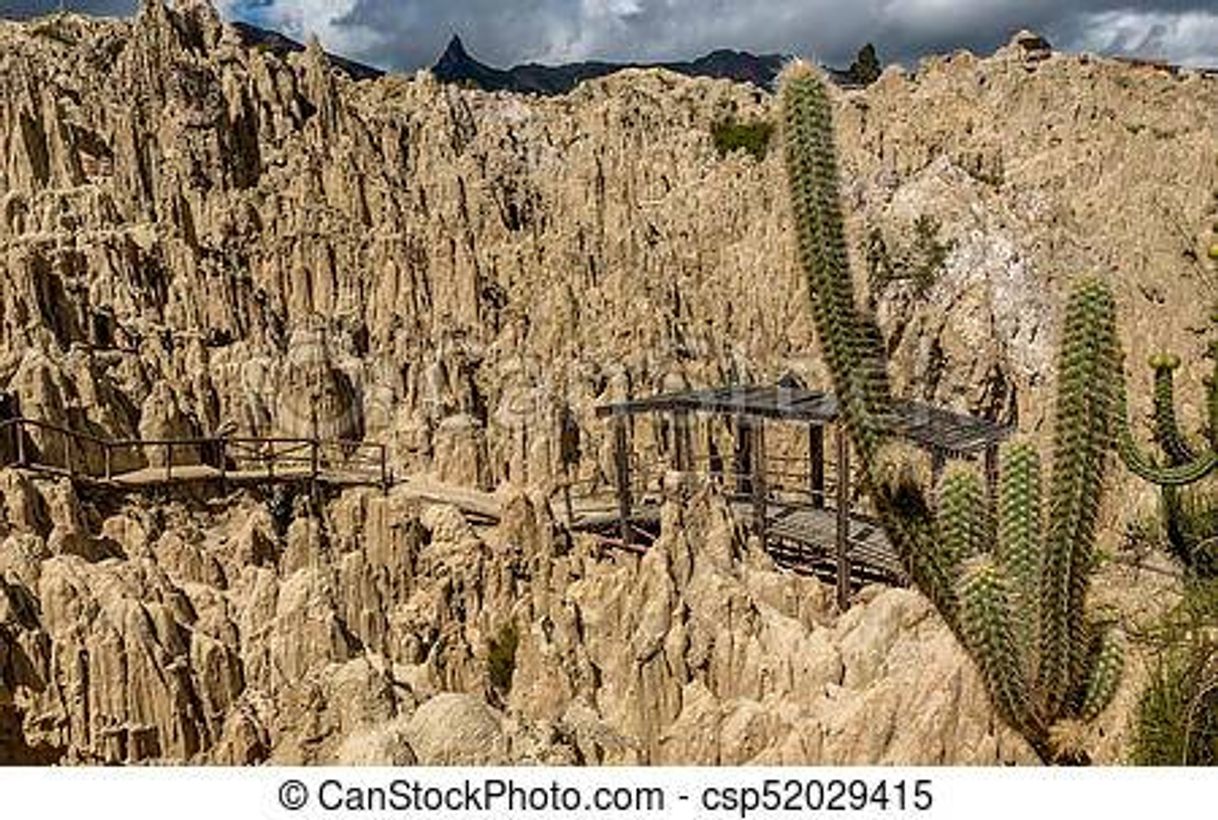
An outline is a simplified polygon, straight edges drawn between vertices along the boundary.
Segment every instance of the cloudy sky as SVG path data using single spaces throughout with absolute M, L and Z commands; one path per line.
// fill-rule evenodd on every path
M 500 67 L 530 61 L 552 63 L 583 59 L 646 60 L 687 59 L 721 47 L 812 56 L 831 64 L 846 65 L 862 42 L 874 41 L 884 61 L 913 62 L 921 54 L 966 48 L 986 54 L 1022 27 L 1043 32 L 1058 48 L 1161 58 L 1182 64 L 1218 66 L 1218 0 L 909 0 L 769 0 L 764 5 L 743 0 L 213 0 L 227 17 L 247 20 L 301 39 L 315 32 L 330 51 L 389 69 L 410 70 L 433 63 L 453 32 L 460 33 L 469 51 L 484 61 Z M 64 0 L 66 7 L 103 14 L 131 14 L 139 0 Z M 57 9 L 60 0 L 0 0 L 0 16 L 23 16 Z

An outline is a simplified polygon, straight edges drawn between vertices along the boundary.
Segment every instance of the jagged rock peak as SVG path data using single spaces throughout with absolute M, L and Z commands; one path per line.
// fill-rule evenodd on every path
M 205 53 L 220 41 L 223 27 L 218 13 L 208 0 L 180 0 L 171 8 L 162 0 L 141 0 L 141 5 L 136 17 L 136 40 L 152 53 L 164 58 L 173 50 L 192 51 Z
M 454 33 L 449 41 L 447 46 L 438 63 L 440 65 L 456 62 L 464 62 L 470 58 L 459 35 Z

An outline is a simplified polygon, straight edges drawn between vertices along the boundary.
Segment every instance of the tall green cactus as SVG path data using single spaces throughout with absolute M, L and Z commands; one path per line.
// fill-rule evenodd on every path
M 989 500 L 980 476 L 966 465 L 948 469 L 934 497 L 926 490 L 913 456 L 891 436 L 892 400 L 883 374 L 881 345 L 855 306 L 840 204 L 831 108 L 823 78 L 807 63 L 795 62 L 784 71 L 781 87 L 785 155 L 799 260 L 806 276 L 813 318 L 840 403 L 841 418 L 860 457 L 862 478 L 892 545 L 902 557 L 913 583 L 928 596 L 976 660 L 997 711 L 1047 760 L 1054 760 L 1053 727 L 1063 721 L 1091 720 L 1103 711 L 1115 692 L 1123 663 L 1119 633 L 1098 631 L 1084 614 L 1094 555 L 1095 531 L 1106 463 L 1113 444 L 1124 395 L 1112 373 L 1121 370 L 1114 301 L 1108 287 L 1096 280 L 1083 281 L 1069 298 L 1060 354 L 1055 448 L 1047 502 L 1043 510 L 1039 455 L 1024 441 L 1003 446 L 998 498 Z

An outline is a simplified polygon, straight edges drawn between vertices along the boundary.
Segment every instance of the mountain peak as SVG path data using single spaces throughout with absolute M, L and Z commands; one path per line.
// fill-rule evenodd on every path
M 445 50 L 439 60 L 439 64 L 450 63 L 464 63 L 471 59 L 459 35 L 454 33 L 450 39 Z
M 506 69 L 499 69 L 483 64 L 467 52 L 460 36 L 454 33 L 442 55 L 432 68 L 433 75 L 442 82 L 470 84 L 487 91 L 504 90 L 525 93 L 560 94 L 568 92 L 580 81 L 596 78 L 630 67 L 662 68 L 692 76 L 709 76 L 751 82 L 761 87 L 770 87 L 785 59 L 782 55 L 755 55 L 723 48 L 690 62 L 642 63 L 581 62 L 552 66 L 531 63 Z

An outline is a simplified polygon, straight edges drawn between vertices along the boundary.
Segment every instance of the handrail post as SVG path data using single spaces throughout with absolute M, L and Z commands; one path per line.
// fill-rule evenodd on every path
M 310 440 L 310 476 L 313 483 L 317 482 L 319 475 L 319 440 L 315 437 Z
M 169 483 L 172 479 L 172 470 L 174 451 L 174 446 L 172 441 L 166 441 L 166 482 Z
M 849 587 L 850 561 L 848 553 L 848 536 L 850 495 L 849 490 L 850 475 L 849 442 L 845 429 L 839 423 L 835 432 L 837 453 L 836 512 L 836 549 L 837 555 L 836 582 L 837 602 L 839 610 L 843 612 L 849 607 Z
M 387 495 L 390 489 L 390 485 L 387 461 L 387 447 L 383 444 L 378 445 L 379 452 L 381 476 L 381 480 L 383 492 Z
M 22 467 L 26 466 L 27 462 L 25 443 L 25 424 L 24 420 L 19 420 L 14 426 L 16 436 L 17 466 Z
M 106 481 L 109 482 L 112 480 L 112 445 L 108 442 L 103 442 L 104 466 L 104 476 Z
M 563 494 L 564 510 L 566 515 L 568 527 L 574 527 L 575 521 L 572 496 L 571 464 L 564 460 L 562 467 L 563 473 L 563 483 L 562 488 Z
M 986 447 L 984 455 L 984 469 L 987 488 L 991 499 L 996 499 L 999 479 L 999 454 L 997 444 L 991 444 Z
M 819 424 L 811 424 L 809 428 L 809 463 L 810 491 L 812 498 L 812 505 L 814 509 L 823 509 L 825 505 L 825 472 L 824 427 Z
M 271 440 L 266 441 L 267 453 L 265 457 L 268 476 L 268 480 L 274 479 L 274 442 Z
M 67 471 L 70 478 L 75 478 L 75 467 L 73 455 L 73 446 L 74 438 L 66 428 L 63 434 L 65 443 L 65 459 Z
M 218 439 L 218 452 L 220 479 L 223 483 L 226 479 L 226 467 L 227 457 L 226 453 L 227 447 L 227 437 L 223 436 Z
M 733 464 L 732 469 L 735 481 L 735 493 L 739 496 L 747 496 L 751 493 L 752 431 L 751 419 L 743 415 L 737 415 L 734 419 L 734 441 Z
M 692 471 L 692 441 L 690 415 L 689 411 L 684 409 L 677 409 L 672 412 L 672 422 L 674 467 L 678 472 L 685 473 Z
M 631 543 L 631 529 L 629 520 L 632 506 L 628 431 L 625 416 L 616 413 L 613 418 L 614 454 L 618 502 L 619 524 L 621 538 L 623 547 L 629 547 Z
M 766 465 L 765 442 L 765 419 L 758 419 L 752 427 L 751 490 L 754 509 L 755 528 L 763 548 L 766 544 L 767 530 L 767 485 L 765 471 Z

